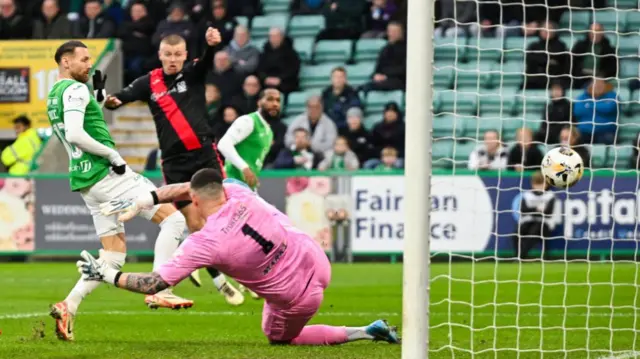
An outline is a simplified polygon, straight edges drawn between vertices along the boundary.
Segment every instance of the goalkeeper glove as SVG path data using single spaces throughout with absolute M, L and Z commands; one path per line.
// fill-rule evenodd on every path
M 115 285 L 115 281 L 118 276 L 119 271 L 111 267 L 103 260 L 94 258 L 90 253 L 85 250 L 81 251 L 81 260 L 76 263 L 79 272 L 85 281 L 101 281 Z
M 96 96 L 95 95 L 96 99 L 99 103 L 102 103 L 105 99 L 105 95 L 104 93 L 107 76 L 106 77 L 106 73 L 103 77 L 102 74 L 100 70 L 95 70 L 95 71 L 92 78 L 93 86 Z

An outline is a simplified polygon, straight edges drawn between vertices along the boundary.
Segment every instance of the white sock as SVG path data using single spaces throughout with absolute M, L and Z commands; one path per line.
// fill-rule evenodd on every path
M 80 304 L 83 299 L 102 283 L 98 281 L 86 281 L 81 278 L 67 296 L 65 300 L 68 306 L 69 311 L 74 315 L 75 315 Z M 100 250 L 100 254 L 99 257 L 109 263 L 112 268 L 120 270 L 125 262 L 126 257 L 126 253 L 115 252 Z
M 218 290 L 221 290 L 222 286 L 227 282 L 226 278 L 224 274 L 220 273 L 217 277 L 213 278 L 213 282 L 215 286 Z
M 366 331 L 366 327 L 348 327 L 346 328 L 347 336 L 349 342 L 353 341 L 362 340 L 373 340 L 374 338 L 373 336 L 369 335 Z
M 156 240 L 154 250 L 154 254 L 153 271 L 157 271 L 160 267 L 162 265 L 170 260 L 178 247 L 183 236 L 186 225 L 185 217 L 179 212 L 177 211 L 165 218 L 159 225 L 161 229 Z

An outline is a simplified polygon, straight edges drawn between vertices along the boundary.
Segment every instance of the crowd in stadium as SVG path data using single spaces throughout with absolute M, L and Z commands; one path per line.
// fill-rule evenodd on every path
M 285 96 L 282 120 L 271 123 L 276 141 L 266 160 L 267 168 L 332 169 L 371 169 L 390 170 L 403 167 L 404 145 L 404 92 L 406 73 L 406 0 L 232 0 L 137 1 L 99 0 L 33 0 L 29 1 L 1 0 L 0 39 L 120 38 L 124 52 L 125 84 L 160 65 L 156 53 L 160 40 L 170 34 L 178 34 L 186 38 L 190 59 L 202 52 L 205 29 L 213 26 L 221 31 L 223 40 L 215 55 L 214 70 L 207 79 L 206 92 L 212 132 L 219 139 L 238 116 L 256 110 L 256 97 L 262 88 L 278 88 Z M 525 169 L 539 166 L 543 151 L 535 143 L 572 145 L 589 165 L 591 144 L 611 145 L 620 141 L 617 135 L 621 109 L 617 90 L 623 82 L 611 81 L 619 72 L 616 44 L 603 34 L 603 24 L 592 22 L 579 29 L 570 28 L 575 44 L 568 48 L 556 30 L 570 8 L 559 1 L 484 1 L 436 0 L 436 41 L 454 37 L 477 39 L 538 38 L 523 45 L 523 78 L 517 90 L 549 90 L 550 98 L 540 116 L 542 125 L 535 129 L 520 125 L 514 134 L 505 135 L 504 128 L 482 130 L 475 137 L 484 143 L 466 152 L 465 164 L 472 169 Z M 319 75 L 320 81 L 313 84 L 304 81 L 304 65 L 327 64 L 327 72 Z M 608 5 L 602 0 L 572 3 L 572 9 L 597 9 Z M 329 53 L 323 60 L 322 49 L 344 46 L 346 39 L 349 47 L 345 58 Z M 463 90 L 454 79 L 442 87 L 435 81 L 435 92 L 446 89 Z M 146 169 L 156 169 L 158 152 L 150 153 Z M 639 87 L 637 80 L 623 83 L 632 91 Z M 465 45 L 456 48 L 456 62 L 461 58 Z M 630 166 L 636 167 L 637 149 L 633 150 Z M 366 45 L 376 52 L 370 57 L 363 55 Z M 315 29 L 311 22 L 323 17 L 323 24 Z M 576 96 L 566 94 L 573 88 L 583 92 Z M 483 117 L 478 104 L 472 115 Z M 286 16 L 283 22 L 277 21 L 273 14 Z M 517 141 L 508 149 L 505 144 L 511 139 Z M 449 159 L 460 155 L 449 149 Z

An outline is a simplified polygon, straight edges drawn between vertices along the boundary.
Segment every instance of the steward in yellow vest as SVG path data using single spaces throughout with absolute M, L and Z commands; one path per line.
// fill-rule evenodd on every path
M 29 174 L 32 160 L 41 148 L 42 142 L 36 130 L 32 128 L 30 119 L 25 116 L 20 116 L 13 121 L 14 127 L 17 137 L 16 141 L 12 144 L 4 149 L 1 154 L 1 161 L 8 169 L 9 174 L 18 176 Z

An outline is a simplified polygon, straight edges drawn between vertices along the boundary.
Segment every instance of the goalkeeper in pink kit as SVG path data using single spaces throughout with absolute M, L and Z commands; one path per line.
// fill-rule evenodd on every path
M 330 282 L 331 266 L 321 247 L 310 237 L 293 226 L 287 216 L 263 200 L 248 188 L 238 182 L 223 181 L 220 173 L 213 169 L 203 169 L 195 173 L 190 183 L 168 185 L 134 199 L 116 200 L 103 204 L 102 209 L 104 215 L 120 214 L 120 220 L 126 221 L 134 217 L 139 211 L 157 204 L 190 199 L 206 222 L 205 226 L 198 232 L 191 234 L 178 249 L 171 260 L 152 273 L 123 273 L 94 258 L 86 250 L 77 265 L 86 280 L 100 280 L 130 291 L 148 294 L 152 294 L 176 285 L 198 268 L 213 267 L 233 278 L 265 299 L 262 321 L 263 332 L 272 344 L 315 345 L 332 345 L 357 340 L 379 340 L 394 343 L 400 342 L 396 328 L 390 326 L 383 320 L 378 320 L 365 327 L 338 327 L 322 325 L 305 325 L 317 312 L 322 302 L 324 291 Z

